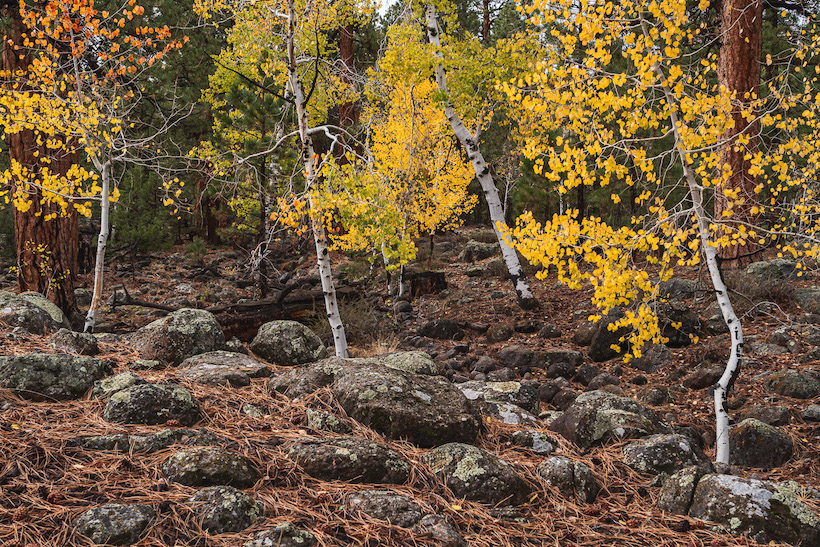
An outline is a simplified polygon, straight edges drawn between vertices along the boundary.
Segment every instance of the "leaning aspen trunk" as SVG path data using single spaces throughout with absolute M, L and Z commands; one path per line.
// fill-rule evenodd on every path
M 491 222 L 499 243 L 504 261 L 509 272 L 520 306 L 524 309 L 532 309 L 539 306 L 524 276 L 517 253 L 504 239 L 501 227 L 506 227 L 504 213 L 498 192 L 489 169 L 480 151 L 477 139 L 465 125 L 448 101 L 445 107 L 445 115 L 454 133 L 467 153 L 488 205 Z M 439 31 L 435 7 L 429 3 L 426 10 L 426 23 L 428 39 L 436 48 L 440 47 Z M 435 65 L 435 73 L 438 90 L 444 94 L 448 93 L 445 70 L 441 63 Z M 436 56 L 440 58 L 442 53 L 436 51 Z
M 95 262 L 93 295 L 90 307 L 87 313 L 84 328 L 84 332 L 92 333 L 96 322 L 96 314 L 102 298 L 105 254 L 109 230 L 109 222 L 110 204 L 109 199 L 110 189 L 111 165 L 110 161 L 106 161 L 102 166 L 101 211 L 101 224 L 98 239 L 96 258 Z
M 288 39 L 287 43 L 288 59 L 289 83 L 293 93 L 297 116 L 299 136 L 301 141 L 306 180 L 306 189 L 311 210 L 314 204 L 311 194 L 317 177 L 313 142 L 308 130 L 308 123 L 305 94 L 298 76 L 295 49 L 296 14 L 295 0 L 288 0 Z M 336 356 L 342 358 L 349 357 L 345 330 L 341 318 L 332 274 L 330 256 L 325 227 L 321 218 L 311 217 L 311 223 L 318 261 L 318 265 L 328 320 L 333 337 Z
M 728 393 L 733 386 L 739 372 L 742 357 L 743 343 L 743 335 L 741 323 L 734 310 L 719 268 L 716 247 L 709 231 L 709 222 L 703 207 L 703 188 L 696 182 L 695 175 L 687 158 L 688 152 L 683 146 L 683 142 L 679 130 L 679 121 L 672 100 L 673 96 L 667 86 L 663 85 L 663 90 L 668 105 L 668 109 L 675 139 L 675 146 L 682 162 L 684 174 L 693 202 L 693 208 L 697 221 L 700 241 L 720 309 L 725 322 L 731 334 L 731 347 L 730 356 L 723 374 L 715 386 L 714 403 L 716 418 L 716 462 L 729 465 L 730 456 L 729 431 L 729 416 L 726 402 Z M 665 81 L 665 76 L 656 65 L 655 71 L 660 82 Z

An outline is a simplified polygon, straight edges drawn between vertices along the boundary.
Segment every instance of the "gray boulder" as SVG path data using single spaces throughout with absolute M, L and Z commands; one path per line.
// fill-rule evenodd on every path
M 80 534 L 87 537 L 95 544 L 116 545 L 131 545 L 138 542 L 152 523 L 155 517 L 155 511 L 148 505 L 129 505 L 112 503 L 91 509 L 83 513 L 77 520 L 74 525 Z
M 761 282 L 777 280 L 798 279 L 797 262 L 782 258 L 776 258 L 768 261 L 761 261 L 755 262 L 746 267 L 743 272 L 743 277 L 755 282 Z
M 544 364 L 542 366 L 548 368 L 553 365 L 559 363 L 567 363 L 573 367 L 579 367 L 583 362 L 583 355 L 578 351 L 567 348 L 558 347 L 556 348 L 551 348 L 538 353 Z
M 241 491 L 229 486 L 212 486 L 201 490 L 188 500 L 197 521 L 202 528 L 216 534 L 235 532 L 239 532 L 253 525 L 263 516 L 264 510 L 263 504 Z
M 689 513 L 690 517 L 716 522 L 735 534 L 747 534 L 758 543 L 783 542 L 795 545 L 799 543 L 805 546 L 820 544 L 820 519 L 798 499 L 795 493 L 786 487 L 771 482 L 728 475 L 711 474 L 703 477 L 698 483 Z
M 531 489 L 527 482 L 505 462 L 489 452 L 470 445 L 459 443 L 449 443 L 433 449 L 423 456 L 423 460 L 440 479 L 444 480 L 455 496 L 492 505 L 517 505 L 526 501 Z
M 424 376 L 389 368 L 377 359 L 330 359 L 288 371 L 272 378 L 268 389 L 293 397 L 303 396 L 329 386 L 337 400 L 350 417 L 393 439 L 406 439 L 425 448 L 451 441 L 474 441 L 481 429 L 481 419 L 474 407 L 455 386 L 441 377 Z
M 436 545 L 443 547 L 467 547 L 467 543 L 450 520 L 446 516 L 435 514 L 430 514 L 424 516 L 419 522 L 411 528 L 413 532 L 427 536 L 434 540 Z
M 692 280 L 674 277 L 665 281 L 661 281 L 658 285 L 658 296 L 663 299 L 676 301 L 685 300 L 694 297 L 701 288 L 697 280 Z
M 474 262 L 487 259 L 500 252 L 500 247 L 498 243 L 484 243 L 471 239 L 466 244 L 464 248 L 460 253 L 458 257 L 459 262 Z
M 701 322 L 699 316 L 686 305 L 679 302 L 669 302 L 658 306 L 658 314 L 660 326 L 662 330 L 662 335 L 668 339 L 666 345 L 673 348 L 683 347 L 691 344 L 691 338 L 700 334 L 701 328 Z
M 238 387 L 250 385 L 251 378 L 268 377 L 271 373 L 270 367 L 244 354 L 225 351 L 214 351 L 187 358 L 181 363 L 176 377 L 203 384 Z
M 103 419 L 113 423 L 122 423 L 152 425 L 163 424 L 169 421 L 174 420 L 185 426 L 192 426 L 199 418 L 199 403 L 187 389 L 171 384 L 143 384 L 133 386 L 117 392 L 110 397 L 103 412 Z
M 314 535 L 306 530 L 300 529 L 290 522 L 285 522 L 273 528 L 259 532 L 255 535 L 254 539 L 245 543 L 243 547 L 314 547 L 318 543 Z
M 775 426 L 780 426 L 787 425 L 791 416 L 790 411 L 787 407 L 780 405 L 753 405 L 748 407 L 744 407 L 740 413 L 740 419 L 744 420 L 748 418 L 753 418 L 770 425 Z
M 386 355 L 381 358 L 385 365 L 394 369 L 417 374 L 433 376 L 439 375 L 439 370 L 438 366 L 426 352 L 420 351 L 409 351 L 407 352 L 397 352 Z
M 201 486 L 230 485 L 240 488 L 248 488 L 254 485 L 261 475 L 248 458 L 239 454 L 217 446 L 209 446 L 179 450 L 161 465 L 162 472 L 168 480 L 189 486 Z
M 794 290 L 793 298 L 805 312 L 812 314 L 820 314 L 820 287 L 811 287 L 807 288 L 798 288 Z
M 586 449 L 597 443 L 601 443 L 611 438 L 637 437 L 660 433 L 670 433 L 669 426 L 664 422 L 651 410 L 631 398 L 617 396 L 600 390 L 583 393 L 567 408 L 563 414 L 550 425 L 550 429 L 557 432 L 581 448 Z
M 323 480 L 336 480 L 363 483 L 376 483 L 401 484 L 408 480 L 411 469 L 410 465 L 396 453 L 383 444 L 356 437 L 344 437 L 332 439 L 307 439 L 295 442 L 290 448 L 289 457 L 294 461 L 310 476 Z
M 789 369 L 785 369 L 775 373 L 768 377 L 765 382 L 765 388 L 769 391 L 784 396 L 802 399 L 808 399 L 816 397 L 820 394 L 820 381 L 813 375 Z
M 613 331 L 609 329 L 609 325 L 616 323 L 623 313 L 617 309 L 612 311 L 606 316 L 594 324 L 592 336 L 590 340 L 588 354 L 590 359 L 595 362 L 603 362 L 614 358 L 626 352 L 626 342 L 620 339 L 628 334 L 628 329 L 624 327 L 620 327 Z M 619 347 L 620 350 L 613 349 L 613 346 Z
M 629 364 L 631 367 L 644 372 L 651 373 L 655 372 L 667 366 L 672 361 L 672 354 L 670 350 L 666 345 L 660 344 L 653 344 L 642 349 L 641 356 L 631 360 Z
M 625 463 L 638 472 L 656 475 L 662 473 L 672 474 L 684 468 L 695 466 L 709 466 L 709 460 L 700 447 L 693 443 L 689 437 L 677 434 L 662 434 L 660 435 L 653 435 L 641 440 L 631 443 L 624 448 L 623 454 Z
M 282 320 L 269 322 L 262 325 L 249 347 L 253 353 L 270 362 L 282 366 L 292 366 L 315 362 L 320 359 L 327 357 L 327 350 L 319 337 L 307 327 L 295 321 Z
M 593 503 L 600 491 L 600 483 L 590 468 L 582 462 L 575 462 L 564 456 L 552 456 L 544 461 L 539 467 L 538 473 L 549 485 L 555 487 L 564 497 L 571 497 L 575 496 L 586 503 Z
M 30 333 L 43 335 L 57 330 L 62 326 L 56 321 L 44 310 L 38 306 L 22 298 L 18 297 L 8 301 L 0 307 L 0 322 L 4 323 L 12 327 L 18 327 L 23 329 Z
M 70 322 L 61 309 L 42 294 L 38 292 L 32 292 L 30 291 L 19 294 L 17 298 L 24 300 L 38 307 L 46 312 L 59 327 L 57 328 L 71 328 Z
M 92 392 L 93 397 L 98 398 L 107 397 L 118 391 L 131 387 L 135 385 L 147 384 L 149 382 L 132 372 L 127 372 L 108 377 L 95 382 Z
M 314 429 L 330 431 L 342 434 L 349 434 L 352 430 L 351 426 L 334 415 L 320 410 L 308 409 L 306 411 L 307 426 Z
M 96 338 L 92 334 L 75 332 L 65 328 L 62 328 L 54 334 L 49 341 L 50 345 L 59 351 L 69 353 L 92 356 L 99 354 L 99 349 Z
M 542 432 L 534 430 L 521 430 L 513 433 L 511 437 L 511 441 L 513 445 L 525 448 L 536 454 L 543 455 L 547 455 L 551 454 L 557 450 L 559 446 L 557 440 Z
M 462 383 L 457 386 L 467 398 L 472 401 L 480 400 L 489 403 L 511 403 L 531 413 L 536 413 L 540 412 L 539 395 L 539 389 L 535 384 L 515 382 L 487 382 L 475 380 Z
M 466 334 L 456 322 L 448 319 L 437 319 L 424 324 L 418 330 L 418 335 L 434 339 L 449 340 L 462 340 Z
M 807 422 L 820 422 L 820 405 L 811 404 L 807 407 L 801 415 L 802 419 Z
M 713 471 L 712 466 L 693 466 L 682 469 L 674 473 L 665 481 L 664 481 L 658 496 L 657 505 L 662 510 L 675 514 L 686 515 L 691 506 L 695 491 L 699 481 L 705 475 Z
M 22 397 L 35 401 L 54 400 L 68 400 L 81 398 L 93 386 L 95 381 L 111 373 L 112 368 L 110 363 L 96 358 L 73 356 L 68 354 L 52 354 L 34 353 L 29 355 L 0 357 L 0 387 L 12 390 Z
M 225 345 L 225 337 L 219 324 L 210 312 L 203 310 L 183 308 L 151 323 L 141 328 L 130 337 L 129 341 L 140 353 L 142 359 L 156 360 L 175 365 L 192 356 L 220 349 Z
M 351 493 L 346 496 L 346 506 L 353 511 L 359 511 L 375 519 L 382 520 L 399 527 L 408 528 L 419 522 L 422 517 L 422 511 L 419 505 L 412 501 L 408 496 L 386 489 L 371 489 Z
M 793 456 L 794 444 L 792 438 L 786 433 L 773 426 L 749 417 L 730 430 L 731 463 L 738 465 L 761 468 L 773 468 L 782 466 Z
M 135 452 L 148 453 L 156 452 L 167 448 L 175 444 L 190 445 L 217 445 L 226 441 L 203 429 L 195 430 L 184 428 L 168 429 L 149 434 L 123 434 L 84 436 L 74 439 L 72 443 L 89 450 L 99 450 L 129 453 Z

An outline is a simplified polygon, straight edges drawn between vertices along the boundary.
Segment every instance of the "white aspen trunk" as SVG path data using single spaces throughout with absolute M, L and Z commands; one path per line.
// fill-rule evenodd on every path
M 389 261 L 385 252 L 385 245 L 383 242 L 381 246 L 381 251 L 386 274 L 387 280 L 387 293 L 388 297 L 393 295 L 393 277 L 389 269 Z
M 107 161 L 102 164 L 101 174 L 102 178 L 101 197 L 101 224 L 98 239 L 95 267 L 93 293 L 91 304 L 86 316 L 84 328 L 84 332 L 92 333 L 96 323 L 96 314 L 102 298 L 104 270 L 105 254 L 109 230 L 109 226 L 110 204 L 109 200 L 111 171 L 111 162 Z
M 479 149 L 477 139 L 464 124 L 448 100 L 445 107 L 445 115 L 455 135 L 466 150 L 487 202 L 491 221 L 501 249 L 502 255 L 518 298 L 519 305 L 524 309 L 532 309 L 539 306 L 523 274 L 518 256 L 513 248 L 507 244 L 499 227 L 506 225 L 503 209 L 498 192 L 488 167 Z M 436 48 L 440 48 L 439 30 L 435 8 L 432 4 L 428 4 L 426 11 L 426 23 L 428 39 Z M 446 95 L 448 91 L 445 71 L 442 63 L 435 65 L 435 73 L 438 90 Z M 441 53 L 437 50 L 436 56 L 441 59 Z
M 306 189 L 311 210 L 314 204 L 311 193 L 317 177 L 314 156 L 315 154 L 312 139 L 308 131 L 308 123 L 305 94 L 298 76 L 295 51 L 296 12 L 294 0 L 288 0 L 288 40 L 287 45 L 288 57 L 289 83 L 293 92 L 297 115 L 299 136 L 302 143 L 302 151 L 305 168 Z M 342 358 L 349 357 L 346 335 L 339 311 L 338 304 L 332 273 L 327 237 L 323 219 L 317 219 L 311 216 L 311 223 L 317 255 L 319 271 L 324 297 L 327 316 L 333 337 L 336 356 Z
M 400 298 L 404 296 L 404 275 L 405 269 L 404 265 L 400 265 L 398 272 L 398 277 L 397 281 L 398 285 L 397 297 Z
M 709 233 L 709 225 L 703 206 L 703 188 L 696 182 L 694 173 L 687 159 L 687 151 L 684 149 L 678 127 L 679 122 L 676 111 L 673 107 L 671 91 L 663 84 L 663 89 L 670 114 L 675 140 L 675 147 L 681 159 L 684 172 L 693 202 L 693 208 L 697 220 L 699 236 L 715 293 L 722 315 L 731 335 L 731 351 L 723 374 L 715 386 L 714 405 L 716 416 L 716 450 L 715 461 L 726 465 L 730 464 L 729 423 L 729 416 L 726 404 L 728 394 L 736 380 L 741 362 L 743 349 L 743 333 L 741 323 L 734 310 L 728 295 L 728 291 L 722 278 L 717 257 L 717 250 Z M 663 74 L 655 65 L 655 71 L 660 83 L 666 80 Z

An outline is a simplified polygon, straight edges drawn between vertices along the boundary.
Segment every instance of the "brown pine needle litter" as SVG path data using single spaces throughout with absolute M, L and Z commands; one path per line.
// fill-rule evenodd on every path
M 71 402 L 29 402 L 3 389 L 0 394 L 0 547 L 86 546 L 92 543 L 74 531 L 73 522 L 87 509 L 107 503 L 147 504 L 158 513 L 152 527 L 137 545 L 154 547 L 177 546 L 241 546 L 258 532 L 287 521 L 314 534 L 321 546 L 418 546 L 439 544 L 432 538 L 352 511 L 345 501 L 347 494 L 369 488 L 387 488 L 409 496 L 427 513 L 440 513 L 450 518 L 469 545 L 478 547 L 549 546 L 696 547 L 726 545 L 755 545 L 753 541 L 713 531 L 696 520 L 664 513 L 653 506 L 658 489 L 648 486 L 652 477 L 641 476 L 620 462 L 623 443 L 613 444 L 583 454 L 559 437 L 560 453 L 588 464 L 601 479 L 603 489 L 596 502 L 588 505 L 562 496 L 545 484 L 536 471 L 544 458 L 510 444 L 509 437 L 517 428 L 490 421 L 479 443 L 512 465 L 533 487 L 529 503 L 513 509 L 488 507 L 456 498 L 421 462 L 425 450 L 403 442 L 390 441 L 347 417 L 325 389 L 299 401 L 266 392 L 266 379 L 256 379 L 245 388 L 215 387 L 177 380 L 173 369 L 140 373 L 147 381 L 175 381 L 189 389 L 200 402 L 203 414 L 200 426 L 224 440 L 224 446 L 248 457 L 264 475 L 247 493 L 265 505 L 264 518 L 241 533 L 214 535 L 202 530 L 186 502 L 198 489 L 166 481 L 158 468 L 178 447 L 171 447 L 152 454 L 92 451 L 76 445 L 78 436 L 156 432 L 169 426 L 132 426 L 107 423 L 101 417 L 105 400 L 88 398 Z M 322 481 L 306 476 L 288 456 L 289 444 L 307 436 L 333 437 L 334 433 L 310 430 L 302 425 L 307 408 L 328 410 L 345 419 L 356 435 L 384 442 L 413 465 L 413 473 L 405 485 L 370 485 Z M 102 358 L 114 360 L 120 373 L 138 356 L 126 343 L 101 344 Z M 23 343 L 3 339 L 2 355 L 54 351 L 41 338 L 35 337 Z M 241 411 L 247 403 L 263 408 L 266 416 L 254 419 Z

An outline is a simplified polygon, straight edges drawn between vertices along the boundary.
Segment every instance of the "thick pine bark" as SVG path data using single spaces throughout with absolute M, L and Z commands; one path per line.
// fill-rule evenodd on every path
M 41 291 L 69 316 L 75 314 L 76 306 L 74 288 L 78 263 L 79 232 L 77 211 L 71 206 L 63 213 L 57 205 L 43 202 L 43 193 L 27 181 L 11 179 L 11 193 L 21 190 L 27 194 L 33 205 L 26 211 L 14 210 L 14 219 L 19 291 Z M 45 165 L 56 175 L 67 173 L 70 167 L 77 162 L 77 154 L 51 150 L 37 144 L 33 130 L 26 130 L 7 136 L 10 159 L 18 162 L 30 172 L 37 172 Z M 3 10 L 7 22 L 2 51 L 2 67 L 7 79 L 4 84 L 8 89 L 12 85 L 17 72 L 26 70 L 32 60 L 19 45 L 23 43 L 25 28 L 15 2 Z M 51 220 L 44 219 L 55 213 L 56 217 Z M 43 158 L 51 158 L 47 165 Z
M 454 133 L 466 151 L 487 202 L 491 223 L 498 239 L 504 261 L 507 267 L 521 307 L 525 309 L 533 309 L 539 305 L 530 289 L 522 270 L 518 256 L 515 251 L 505 240 L 499 226 L 506 226 L 503 209 L 498 190 L 488 167 L 479 148 L 477 139 L 465 125 L 448 101 L 445 105 L 445 115 Z M 427 37 L 434 46 L 440 47 L 439 29 L 435 8 L 432 4 L 428 4 L 426 12 Z M 441 63 L 435 66 L 436 85 L 441 93 L 448 94 L 445 70 Z
M 721 149 L 719 165 L 730 167 L 731 175 L 723 188 L 731 190 L 740 190 L 739 197 L 745 200 L 742 204 L 733 206 L 730 218 L 722 215 L 728 207 L 728 201 L 721 191 L 716 192 L 715 203 L 715 219 L 726 223 L 725 235 L 735 232 L 734 223 L 756 224 L 757 220 L 750 210 L 758 201 L 754 189 L 757 184 L 757 178 L 749 173 L 751 162 L 743 157 L 755 155 L 759 150 L 759 123 L 755 120 L 751 122 L 742 114 L 760 95 L 762 32 L 762 13 L 763 5 L 761 0 L 721 0 L 721 46 L 718 64 L 718 77 L 720 85 L 735 95 L 731 116 L 735 125 L 721 136 L 726 145 Z M 736 244 L 723 249 L 721 254 L 726 266 L 741 267 L 752 261 L 750 254 L 759 249 L 751 239 L 744 244 Z M 738 135 L 746 135 L 750 141 L 744 146 L 737 146 Z

